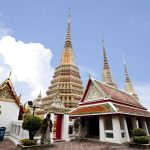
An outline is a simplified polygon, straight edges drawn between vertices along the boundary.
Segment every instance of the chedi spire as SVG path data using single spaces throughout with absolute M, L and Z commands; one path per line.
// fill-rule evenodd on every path
M 132 95 L 138 100 L 138 98 L 137 94 L 136 94 L 130 79 L 127 69 L 125 62 L 124 60 L 124 64 L 125 76 L 125 92 Z
M 69 11 L 68 20 L 68 24 L 66 38 L 64 47 L 61 59 L 61 65 L 67 65 L 65 64 L 71 65 L 69 64 L 74 65 L 75 65 L 75 60 L 73 51 L 72 46 L 71 39 L 70 24 L 70 13 Z
M 106 51 L 104 46 L 104 42 L 102 39 L 103 49 L 103 62 L 104 60 L 103 64 L 104 63 L 102 75 L 102 82 L 106 83 L 107 84 L 116 88 L 117 88 L 116 82 L 115 84 L 111 71 L 110 70 L 110 69 L 107 58 L 106 53 Z

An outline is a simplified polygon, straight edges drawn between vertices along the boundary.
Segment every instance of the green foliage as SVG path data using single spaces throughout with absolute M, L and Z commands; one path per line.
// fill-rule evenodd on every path
M 149 142 L 149 138 L 146 136 L 134 136 L 133 138 L 133 142 L 139 144 L 148 144 Z
M 35 145 L 37 142 L 37 140 L 24 139 L 20 140 L 20 142 L 21 144 L 26 146 Z
M 23 121 L 22 126 L 23 129 L 29 131 L 29 136 L 30 140 L 33 140 L 35 135 L 39 129 L 40 129 L 42 125 L 42 121 L 39 117 L 30 115 L 31 116 L 26 116 Z
M 139 144 L 148 144 L 149 143 L 149 139 L 146 135 L 146 134 L 144 130 L 140 128 L 136 128 L 138 129 L 133 130 L 132 134 L 133 138 L 133 142 Z
M 31 110 L 28 108 L 27 108 L 24 114 L 24 118 L 31 115 Z
M 146 134 L 144 130 L 140 128 L 136 128 L 138 129 L 134 129 L 132 133 L 133 138 L 135 136 L 146 136 Z

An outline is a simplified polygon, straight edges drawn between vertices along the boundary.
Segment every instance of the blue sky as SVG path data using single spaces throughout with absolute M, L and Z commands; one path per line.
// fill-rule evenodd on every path
M 49 57 L 50 61 L 50 67 L 49 71 L 52 71 L 59 64 L 62 50 L 63 48 L 66 35 L 68 9 L 71 8 L 71 24 L 72 42 L 77 65 L 81 68 L 81 75 L 85 86 L 89 73 L 97 79 L 101 79 L 101 76 L 103 64 L 101 37 L 103 36 L 109 63 L 115 80 L 122 90 L 124 87 L 124 72 L 122 55 L 124 55 L 126 62 L 129 74 L 134 85 L 141 98 L 143 103 L 150 106 L 149 100 L 150 96 L 149 92 L 150 90 L 150 72 L 149 70 L 150 62 L 149 58 L 150 54 L 150 8 L 149 10 L 150 0 L 93 0 L 95 1 L 89 0 L 49 0 L 26 0 L 22 1 L 18 0 L 1 0 L 0 9 L 0 30 L 1 38 L 7 35 L 11 36 L 17 41 L 22 41 L 25 43 L 41 43 L 45 49 L 49 49 L 53 58 Z M 15 84 L 21 93 L 23 92 L 20 90 L 26 91 L 26 86 L 19 88 L 24 81 Z M 51 77 L 45 81 L 44 86 L 48 87 Z M 22 94 L 24 99 L 28 98 Z M 29 56 L 31 52 L 27 52 Z M 16 55 L 16 59 L 18 59 L 17 54 Z M 39 77 L 38 80 L 43 79 Z M 28 56 L 26 60 L 28 61 Z

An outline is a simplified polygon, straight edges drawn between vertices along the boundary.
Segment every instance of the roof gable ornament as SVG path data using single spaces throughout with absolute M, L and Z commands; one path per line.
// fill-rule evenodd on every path
M 20 95 L 19 98 L 16 93 L 12 83 L 10 79 L 11 73 L 10 71 L 9 77 L 4 81 L 4 82 L 0 84 L 0 98 L 1 96 L 2 100 L 7 101 L 12 101 L 16 102 L 16 103 L 19 107 L 20 101 L 20 97 L 21 99 Z
M 84 102 L 96 100 L 105 99 L 109 98 L 97 85 L 92 77 L 90 77 L 88 83 L 83 97 L 82 102 L 84 101 Z

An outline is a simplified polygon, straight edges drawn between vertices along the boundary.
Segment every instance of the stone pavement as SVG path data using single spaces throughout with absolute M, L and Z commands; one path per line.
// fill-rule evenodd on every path
M 29 148 L 26 150 L 42 150 L 40 149 L 47 150 L 136 150 L 132 148 L 127 147 L 129 146 L 127 145 L 121 145 L 115 144 L 105 143 L 90 141 L 72 141 L 70 142 L 57 142 L 53 144 L 49 147 L 43 148 Z M 20 150 L 22 149 L 12 143 L 9 139 L 4 139 L 4 141 L 2 142 L 0 142 L 0 150 Z

